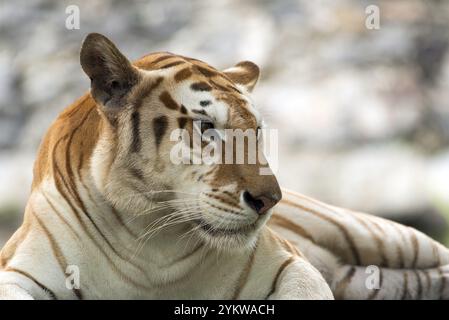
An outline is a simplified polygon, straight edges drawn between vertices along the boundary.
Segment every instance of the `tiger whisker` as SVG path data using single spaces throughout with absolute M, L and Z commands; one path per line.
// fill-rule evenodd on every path
M 197 204 L 195 203 L 196 204 L 192 206 L 191 204 L 189 205 L 188 203 L 182 202 L 183 205 L 184 203 L 184 208 L 180 209 L 178 209 L 175 207 L 173 207 L 173 204 L 166 205 L 156 208 L 150 212 L 144 213 L 139 215 L 146 215 L 165 209 L 174 209 L 174 211 L 173 212 L 168 214 L 161 218 L 163 218 L 174 214 L 175 215 L 179 213 L 179 210 L 185 209 L 189 209 L 196 208 Z
M 173 219 L 177 217 L 182 217 L 192 212 L 195 213 L 199 213 L 197 212 L 206 206 L 202 205 L 204 206 L 194 205 L 196 206 L 191 206 L 186 208 L 178 209 L 171 213 L 161 217 L 150 223 L 144 230 L 144 232 L 154 227 L 159 223 L 163 221 L 166 223 Z
M 176 204 L 184 204 L 186 205 L 192 202 L 192 203 L 196 202 L 196 199 L 186 199 L 189 201 L 187 201 L 180 199 L 173 199 L 176 200 L 180 200 L 179 202 L 175 202 L 156 204 L 155 206 L 148 209 L 142 212 L 131 217 L 126 223 L 127 224 L 128 224 L 136 219 L 136 218 L 148 215 L 165 209 L 174 208 L 173 206 Z M 167 202 L 171 200 L 166 201 Z
M 165 227 L 167 227 L 169 226 L 167 223 L 162 226 L 155 229 L 157 230 L 152 230 L 143 235 L 138 238 L 140 238 L 139 243 L 133 256 L 134 257 L 136 256 L 145 245 L 148 240 L 152 237 L 161 229 Z M 175 224 L 175 222 L 174 222 L 169 225 L 171 225 Z M 177 223 L 181 223 L 180 221 Z M 147 237 L 144 237 L 145 236 Z
M 132 198 L 134 198 L 140 195 L 146 195 L 151 194 L 151 195 L 163 193 L 173 193 L 189 195 L 193 196 L 197 196 L 198 195 L 194 193 L 184 192 L 185 191 L 172 190 L 166 189 L 168 190 L 151 190 L 143 192 L 137 192 L 134 194 L 133 194 L 123 198 L 125 199 Z
M 144 231 L 146 232 L 143 235 L 138 237 L 138 239 L 146 235 L 150 232 L 153 232 L 151 231 L 147 231 L 145 230 L 150 230 L 156 225 L 163 220 L 165 220 L 164 224 L 156 228 L 160 228 L 168 226 L 168 222 L 169 223 L 178 222 L 179 219 L 190 219 L 186 221 L 193 220 L 188 218 L 190 218 L 190 214 L 194 215 L 195 214 L 201 215 L 196 208 L 191 208 L 193 209 L 186 209 L 183 211 L 178 211 L 174 213 L 167 217 L 165 216 L 150 224 L 150 226 L 147 226 Z
M 133 257 L 137 255 L 138 253 L 144 246 L 149 239 L 155 236 L 158 232 L 164 228 L 177 224 L 181 223 L 195 220 L 196 217 L 201 215 L 195 211 L 191 211 L 190 215 L 185 216 L 188 213 L 184 212 L 183 214 L 185 215 L 176 220 L 169 222 L 167 222 L 160 226 L 146 233 L 138 238 L 140 243 L 139 244 Z

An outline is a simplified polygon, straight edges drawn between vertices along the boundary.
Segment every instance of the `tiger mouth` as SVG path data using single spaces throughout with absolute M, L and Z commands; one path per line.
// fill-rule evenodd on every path
M 236 228 L 231 229 L 227 228 L 217 228 L 201 219 L 199 219 L 195 220 L 195 222 L 200 228 L 201 229 L 208 234 L 214 236 L 223 236 L 238 235 L 245 234 L 255 229 L 256 222 L 255 222 L 251 224 Z

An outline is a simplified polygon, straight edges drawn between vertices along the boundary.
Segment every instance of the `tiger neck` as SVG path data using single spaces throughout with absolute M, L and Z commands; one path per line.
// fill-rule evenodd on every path
M 174 225 L 164 228 L 157 229 L 161 224 L 156 221 L 164 221 L 164 217 L 172 213 L 168 210 L 159 210 L 155 212 L 145 213 L 135 209 L 130 204 L 129 209 L 118 209 L 114 204 L 107 200 L 102 191 L 98 189 L 93 180 L 92 176 L 86 173 L 85 182 L 81 187 L 90 190 L 85 193 L 84 198 L 92 204 L 92 211 L 95 219 L 99 221 L 98 230 L 104 229 L 104 234 L 114 235 L 110 242 L 119 251 L 127 252 L 132 260 L 139 261 L 147 265 L 149 263 L 158 269 L 168 267 L 166 266 L 176 267 L 175 261 L 182 262 L 183 258 L 188 256 L 204 245 L 196 239 L 191 239 L 183 237 L 192 228 L 186 224 L 180 224 Z
M 79 252 L 87 258 L 100 256 L 113 261 L 120 261 L 122 270 L 126 270 L 127 264 L 139 267 L 145 277 L 154 277 L 153 281 L 162 283 L 168 277 L 173 280 L 182 279 L 187 272 L 191 272 L 200 261 L 206 257 L 209 251 L 200 241 L 183 237 L 190 229 L 188 225 L 182 224 L 169 227 L 162 229 L 151 237 L 145 233 L 150 225 L 169 212 L 160 212 L 156 215 L 137 215 L 132 212 L 124 212 L 117 209 L 110 203 L 96 187 L 88 173 L 83 171 L 72 181 L 63 183 L 57 178 L 43 182 L 33 194 L 30 200 L 30 206 L 41 223 L 57 238 L 61 238 L 60 244 L 69 243 L 73 246 L 71 231 L 65 228 L 66 224 L 77 233 L 77 239 L 82 239 L 79 243 Z M 85 250 L 87 244 L 82 241 L 93 241 L 97 248 L 92 251 Z M 58 212 L 49 212 L 56 208 Z M 64 220 L 64 227 L 60 226 Z
M 116 209 L 113 203 L 107 201 L 103 191 L 98 186 L 106 181 L 97 179 L 107 179 L 109 165 L 104 158 L 94 167 L 95 156 L 107 153 L 110 161 L 114 160 L 111 148 L 111 136 L 107 134 L 107 127 L 90 94 L 86 94 L 64 111 L 49 129 L 41 145 L 34 169 L 33 193 L 40 195 L 37 200 L 44 205 L 41 211 L 52 210 L 52 206 L 63 208 L 65 220 L 74 225 L 80 222 L 87 234 L 101 245 L 107 248 L 108 255 L 121 255 L 124 259 L 140 261 L 147 265 L 153 265 L 159 268 L 179 259 L 198 247 L 198 241 L 187 241 L 179 245 L 180 238 L 186 231 L 187 225 L 180 225 L 164 229 L 151 239 L 139 238 L 145 229 L 157 216 L 148 215 L 136 218 L 137 212 Z M 44 217 L 43 223 L 52 224 L 44 219 L 49 216 L 43 212 L 36 212 Z M 31 197 L 29 204 L 36 202 L 35 197 Z

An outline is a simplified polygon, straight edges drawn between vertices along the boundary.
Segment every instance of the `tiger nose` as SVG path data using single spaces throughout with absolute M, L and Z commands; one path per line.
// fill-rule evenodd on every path
M 275 205 L 279 202 L 281 197 L 276 193 L 272 194 L 265 194 L 257 196 L 253 196 L 250 192 L 246 191 L 244 191 L 243 196 L 243 198 L 246 204 L 260 215 L 262 215 L 265 213 Z

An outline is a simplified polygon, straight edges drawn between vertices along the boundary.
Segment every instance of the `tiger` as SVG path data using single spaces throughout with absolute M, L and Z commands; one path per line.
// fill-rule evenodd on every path
M 419 231 L 385 219 L 329 205 L 280 187 L 274 174 L 260 174 L 261 169 L 270 169 L 263 154 L 253 163 L 173 163 L 171 153 L 177 142 L 171 139 L 171 132 L 182 129 L 189 137 L 212 130 L 234 129 L 259 131 L 265 124 L 250 95 L 261 76 L 259 68 L 254 62 L 244 61 L 221 71 L 199 60 L 167 52 L 152 53 L 132 62 L 104 35 L 92 32 L 84 39 L 80 53 L 80 65 L 91 81 L 90 90 L 63 111 L 52 124 L 42 140 L 34 166 L 31 189 L 22 224 L 0 251 L 0 299 L 340 299 L 443 299 L 449 297 L 449 250 Z M 185 147 L 192 151 L 193 144 L 185 142 Z M 216 144 L 225 144 L 225 137 Z M 377 281 L 367 282 L 368 276 Z

